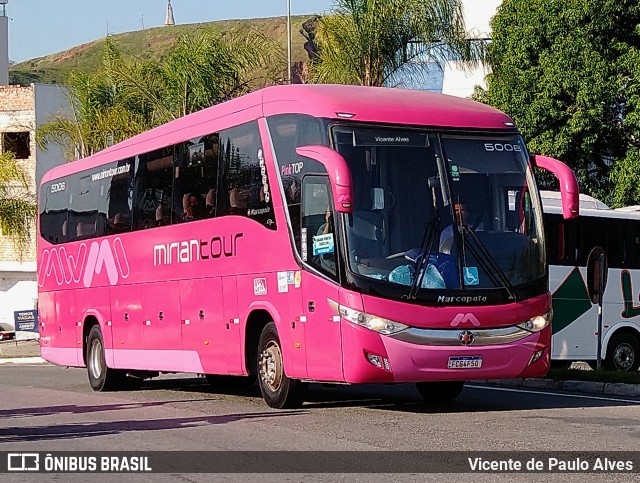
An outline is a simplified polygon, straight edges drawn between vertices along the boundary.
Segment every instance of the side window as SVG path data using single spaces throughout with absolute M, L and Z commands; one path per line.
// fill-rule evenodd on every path
M 291 222 L 291 230 L 298 253 L 301 253 L 300 229 L 301 225 L 301 189 L 302 179 L 305 174 L 324 172 L 324 167 L 316 161 L 298 156 L 295 151 L 297 147 L 308 145 L 326 145 L 326 136 L 324 136 L 321 122 L 316 118 L 304 115 L 287 114 L 269 117 L 268 122 L 270 135 L 281 180 L 284 193 L 284 202 L 289 214 L 289 218 Z
M 67 238 L 69 195 L 70 187 L 68 178 L 60 178 L 52 181 L 43 186 L 40 195 L 40 231 L 41 237 L 50 243 L 55 244 L 66 242 Z
M 138 156 L 135 176 L 133 226 L 135 230 L 144 229 L 170 224 L 171 217 L 170 212 L 172 196 L 173 168 L 173 145 Z
M 625 220 L 628 224 L 628 237 L 627 268 L 634 269 L 640 268 L 640 222 L 636 220 L 633 221 L 629 220 Z
M 302 220 L 301 239 L 302 245 L 301 250 L 303 260 L 333 278 L 337 278 L 336 255 L 336 233 L 330 194 L 330 185 L 327 176 L 304 176 L 302 187 Z
M 216 211 L 217 216 L 232 215 L 246 216 L 260 223 L 270 229 L 276 230 L 276 225 L 271 195 L 272 191 L 269 183 L 257 122 L 252 122 L 244 125 L 223 131 L 220 136 L 220 151 L 219 186 Z
M 625 232 L 624 227 L 625 220 L 618 219 L 610 220 L 603 219 L 602 221 L 605 225 L 601 225 L 601 230 L 606 231 L 607 242 L 604 247 L 607 258 L 608 264 L 610 268 L 627 268 L 625 253 L 626 254 Z
M 603 218 L 580 216 L 580 230 L 577 238 L 582 241 L 578 246 L 578 264 L 585 267 L 589 254 L 594 247 L 599 246 L 605 250 L 610 268 L 621 268 L 625 251 L 625 247 L 623 225 L 623 220 L 614 220 Z
M 130 158 L 108 165 L 94 176 L 100 178 L 100 196 L 101 200 L 99 210 L 99 224 L 104 220 L 104 224 L 103 233 L 108 235 L 131 231 L 134 169 L 135 162 L 135 158 Z
M 86 239 L 96 237 L 98 230 L 98 209 L 100 202 L 100 191 L 98 183 L 92 182 L 92 178 L 90 173 L 87 171 L 70 176 L 69 206 L 70 206 L 68 219 L 67 240 L 69 241 Z
M 546 243 L 548 263 L 551 265 L 563 265 L 566 257 L 567 257 L 565 223 L 561 216 L 553 214 L 545 214 L 544 217 Z
M 219 156 L 219 134 L 215 133 L 203 137 L 195 138 L 176 146 L 176 154 L 174 172 L 173 210 L 173 223 L 203 219 L 215 216 L 216 204 L 216 196 Z

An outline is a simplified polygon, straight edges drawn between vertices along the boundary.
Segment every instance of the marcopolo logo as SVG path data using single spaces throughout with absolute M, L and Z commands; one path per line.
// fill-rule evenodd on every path
M 475 326 L 480 326 L 480 323 L 476 317 L 471 313 L 460 313 L 455 316 L 450 325 L 455 327 L 461 324 L 469 323 Z
M 104 269 L 111 285 L 116 285 L 121 278 L 126 279 L 130 274 L 130 268 L 121 239 L 117 237 L 110 244 L 108 240 L 94 241 L 89 244 L 85 243 L 79 244 L 76 255 L 68 253 L 66 247 L 62 246 L 44 250 L 39 263 L 38 284 L 42 287 L 48 278 L 53 277 L 58 285 L 67 285 L 82 282 L 85 287 L 90 287 L 95 275 L 100 275 Z

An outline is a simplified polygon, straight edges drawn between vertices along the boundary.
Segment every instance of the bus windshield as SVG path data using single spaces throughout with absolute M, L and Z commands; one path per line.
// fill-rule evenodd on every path
M 333 129 L 335 147 L 346 160 L 351 170 L 353 182 L 353 212 L 345 216 L 349 270 L 354 274 L 388 283 L 407 286 L 407 296 L 411 298 L 426 290 L 447 290 L 503 289 L 514 299 L 514 288 L 537 280 L 546 274 L 540 204 L 523 141 L 517 134 L 479 134 L 451 135 L 415 130 L 340 126 Z

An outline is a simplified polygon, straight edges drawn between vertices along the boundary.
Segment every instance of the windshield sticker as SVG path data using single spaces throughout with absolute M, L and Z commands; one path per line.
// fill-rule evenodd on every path
M 302 259 L 303 261 L 307 261 L 308 257 L 307 250 L 307 229 L 305 228 L 301 228 L 301 253 Z
M 279 272 L 277 273 L 278 285 L 278 292 L 280 293 L 284 293 L 288 292 L 288 273 L 286 272 Z
M 333 253 L 335 248 L 334 243 L 333 232 L 328 234 L 320 235 L 313 236 L 313 254 L 314 256 Z
M 294 284 L 295 288 L 299 288 L 301 284 L 301 273 L 300 271 L 296 271 L 295 273 Z
M 263 194 L 265 203 L 270 203 L 270 195 L 265 163 L 265 161 L 262 149 L 260 148 L 257 152 L 257 156 L 259 161 L 261 176 L 263 187 Z
M 463 267 L 464 285 L 479 285 L 479 278 L 478 271 L 477 267 L 467 267 Z
M 459 181 L 460 177 L 459 169 L 458 169 L 457 165 L 453 164 L 451 166 L 451 175 L 453 180 L 455 181 Z
M 292 164 L 283 165 L 281 168 L 281 176 L 290 176 L 300 174 L 304 168 L 304 162 L 290 163 Z

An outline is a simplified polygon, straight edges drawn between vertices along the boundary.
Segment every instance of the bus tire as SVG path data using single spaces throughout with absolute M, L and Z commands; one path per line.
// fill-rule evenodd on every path
M 90 330 L 87 341 L 86 357 L 89 382 L 94 391 L 108 391 L 120 389 L 123 385 L 125 381 L 126 375 L 124 371 L 108 368 L 106 363 L 103 338 L 99 325 L 94 325 Z
M 465 381 L 437 381 L 433 382 L 419 382 L 415 383 L 416 388 L 424 400 L 428 402 L 435 403 L 449 402 L 455 399 L 459 396 L 463 389 Z
M 610 340 L 607 347 L 607 356 L 604 362 L 605 369 L 619 371 L 637 371 L 640 366 L 640 343 L 637 336 L 629 332 L 618 332 L 613 335 Z
M 296 408 L 300 406 L 303 402 L 308 384 L 301 381 L 289 378 L 285 375 L 281 346 L 276 327 L 273 322 L 269 322 L 263 329 L 259 339 L 257 355 L 258 382 L 263 397 L 268 406 L 278 409 Z

